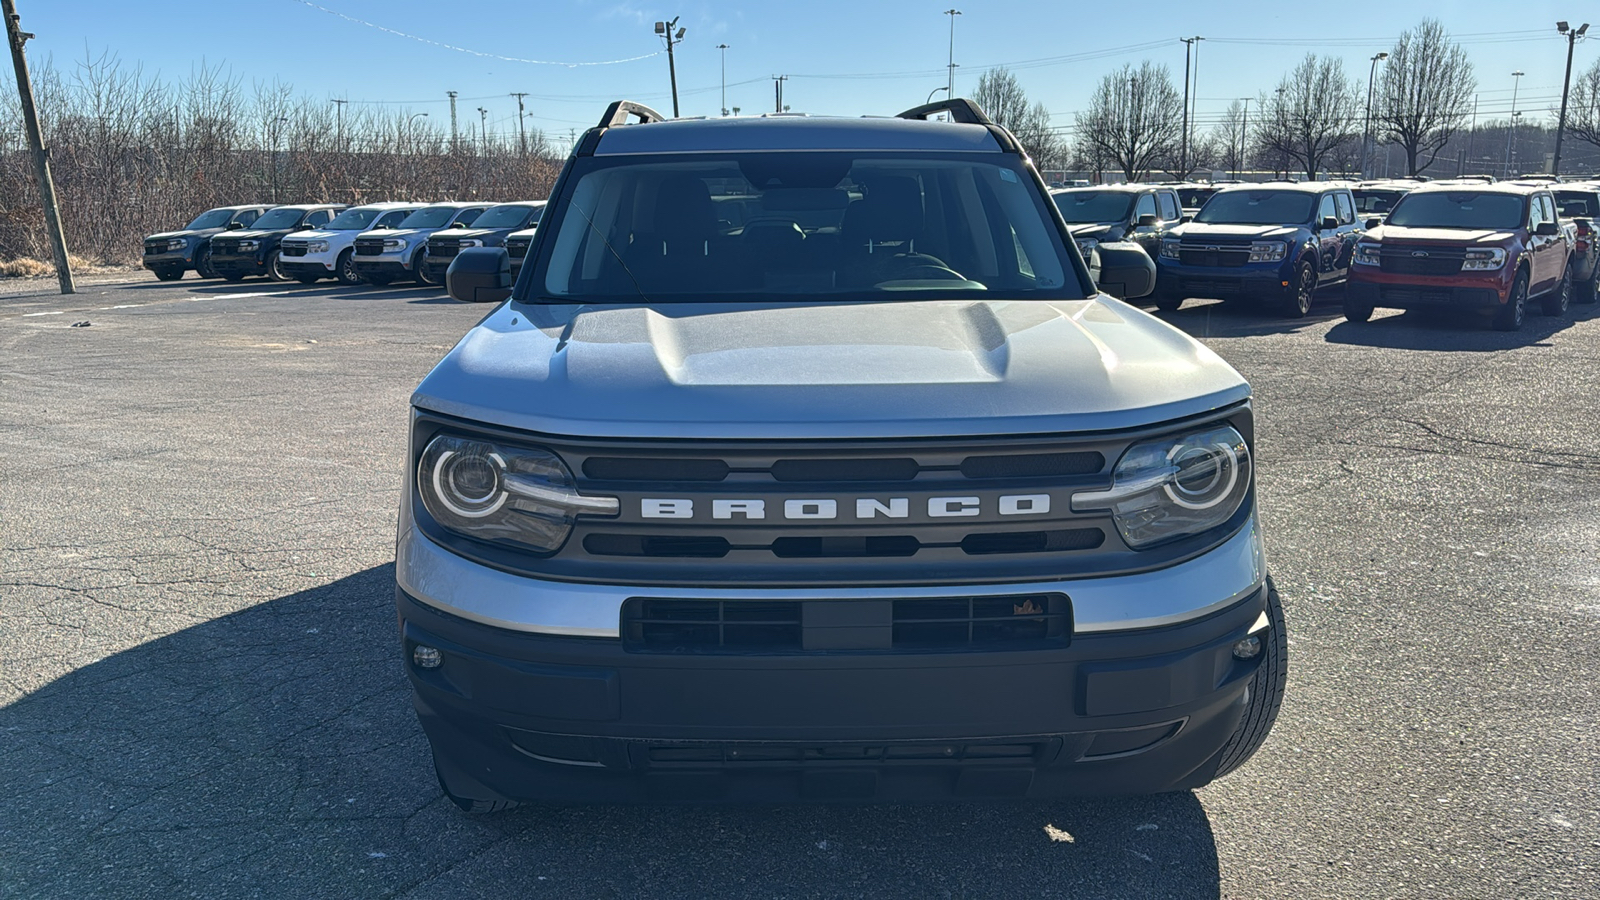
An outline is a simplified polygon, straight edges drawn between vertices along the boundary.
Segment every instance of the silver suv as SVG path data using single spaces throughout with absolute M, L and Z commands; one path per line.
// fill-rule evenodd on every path
M 1286 646 L 1282 606 L 1267 574 L 1255 502 L 1251 388 L 1202 344 L 1102 290 L 1138 297 L 1153 288 L 1154 265 L 1135 244 L 1106 242 L 1085 262 L 1039 176 L 1012 136 L 962 99 L 877 119 L 783 117 L 666 121 L 649 109 L 619 101 L 577 144 L 514 286 L 503 248 L 463 250 L 446 277 L 457 300 L 504 300 L 433 369 L 413 395 L 408 485 L 400 511 L 396 572 L 404 661 L 443 789 L 461 809 L 490 812 L 520 801 L 829 801 L 1161 792 L 1197 787 L 1241 765 L 1264 741 L 1285 690 Z

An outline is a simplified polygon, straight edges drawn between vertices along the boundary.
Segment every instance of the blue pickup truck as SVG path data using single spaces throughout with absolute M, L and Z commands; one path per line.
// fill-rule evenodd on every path
M 1330 182 L 1231 185 L 1212 196 L 1194 219 L 1171 230 L 1162 241 L 1158 258 L 1158 287 L 1153 301 L 1162 311 L 1175 311 L 1189 297 L 1262 299 L 1291 317 L 1308 315 L 1317 289 L 1340 283 L 1347 277 L 1355 243 L 1363 229 L 1356 219 L 1354 199 L 1348 186 Z

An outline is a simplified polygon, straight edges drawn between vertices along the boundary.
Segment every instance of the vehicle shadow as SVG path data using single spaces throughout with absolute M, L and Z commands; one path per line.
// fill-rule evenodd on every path
M 1600 317 L 1600 304 L 1571 306 L 1565 316 L 1555 317 L 1536 314 L 1536 303 L 1520 331 L 1503 333 L 1492 329 L 1485 317 L 1448 310 L 1420 309 L 1385 316 L 1382 310 L 1368 323 L 1338 322 L 1325 335 L 1326 342 L 1387 349 L 1471 352 L 1492 352 L 1521 347 L 1542 345 L 1552 337 L 1580 322 Z
M 1144 308 L 1148 312 L 1198 339 L 1256 336 L 1297 333 L 1343 317 L 1342 310 L 1336 297 L 1330 304 L 1329 291 L 1319 295 L 1308 316 L 1290 318 L 1267 306 L 1247 300 L 1187 300 L 1179 310 L 1170 313 L 1156 310 L 1153 306 Z
M 0 709 L 0 824 L 8 847 L 0 856 L 0 896 L 31 896 L 463 896 L 547 894 L 559 896 L 980 896 L 1219 897 L 1218 855 L 1207 814 L 1191 792 L 1129 799 L 921 806 L 709 808 L 529 807 L 491 816 L 467 817 L 441 798 L 397 658 L 391 565 L 383 565 L 190 627 L 86 665 Z

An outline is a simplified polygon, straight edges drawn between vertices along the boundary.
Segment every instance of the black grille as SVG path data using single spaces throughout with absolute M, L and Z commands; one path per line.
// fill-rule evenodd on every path
M 531 242 L 527 239 L 508 239 L 504 245 L 507 251 L 509 257 L 516 259 L 524 258 L 526 255 Z
M 148 243 L 144 245 L 144 255 L 155 255 L 167 252 L 165 241 L 158 243 Z
M 1465 254 L 1464 250 L 1431 248 L 1425 250 L 1402 247 L 1385 247 L 1380 250 L 1381 270 L 1387 273 L 1432 276 L 1454 275 L 1461 271 Z M 1418 252 L 1426 255 L 1417 257 Z
M 609 481 L 674 482 L 720 482 L 734 472 L 769 475 L 774 481 L 791 483 L 814 482 L 911 481 L 924 471 L 945 472 L 948 467 L 922 464 L 912 458 L 834 458 L 778 459 L 768 464 L 734 468 L 721 459 L 590 457 L 583 462 L 584 473 L 591 478 Z M 1102 471 L 1106 457 L 1097 451 L 1059 453 L 969 456 L 956 467 L 962 476 L 973 479 L 1036 478 L 1089 475 Z
M 304 244 L 293 244 L 285 242 L 281 244 L 281 256 L 288 257 L 304 257 L 307 253 L 307 246 Z
M 381 255 L 383 251 L 383 239 L 359 239 L 354 242 L 355 252 L 356 255 Z
M 621 615 L 625 650 L 633 652 L 716 654 L 723 653 L 771 653 L 1035 649 L 1066 645 L 1071 635 L 1071 603 L 1064 593 L 877 600 L 754 601 L 635 598 L 626 601 Z
M 240 252 L 236 241 L 221 241 L 213 240 L 211 243 L 212 256 L 236 255 Z
M 1217 249 L 1180 247 L 1180 261 L 1185 265 L 1207 267 L 1240 267 L 1249 263 L 1249 248 L 1223 248 Z
M 610 481 L 688 482 L 719 482 L 726 478 L 730 470 L 726 462 L 720 459 L 634 458 L 590 457 L 583 462 L 583 472 L 591 478 Z
M 1088 475 L 1101 471 L 1105 464 L 1105 456 L 1097 452 L 1063 453 L 991 456 L 972 456 L 961 462 L 960 471 L 965 477 L 978 479 L 997 478 L 1036 478 L 1058 476 Z
M 987 764 L 1030 764 L 1053 755 L 1057 741 L 1018 741 L 1010 743 L 881 742 L 870 745 L 833 744 L 791 745 L 776 743 L 681 743 L 649 745 L 646 755 L 653 768 L 664 768 L 678 766 L 701 768 L 707 767 L 756 768 L 765 766 L 810 768 L 838 765 L 893 765 L 901 763 L 923 766 L 938 763 L 958 764 L 980 760 Z
M 583 547 L 586 553 L 599 556 L 678 558 L 723 558 L 735 549 L 746 551 L 767 551 L 779 559 L 897 557 L 912 557 L 922 550 L 955 547 L 967 555 L 978 556 L 998 554 L 1057 553 L 1098 549 L 1105 543 L 1105 534 L 1099 527 L 1013 532 L 974 532 L 949 543 L 926 543 L 912 535 L 852 534 L 801 535 L 778 537 L 765 542 L 734 542 L 717 535 L 659 535 L 598 532 L 584 536 Z
M 438 258 L 451 258 L 459 254 L 461 248 L 459 240 L 453 239 L 437 239 L 428 241 L 427 255 Z

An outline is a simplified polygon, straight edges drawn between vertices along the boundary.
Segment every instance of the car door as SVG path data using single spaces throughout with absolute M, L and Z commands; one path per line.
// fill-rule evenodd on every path
M 1547 290 L 1552 279 L 1551 253 L 1555 250 L 1554 242 L 1557 238 L 1537 234 L 1541 225 L 1554 220 L 1547 209 L 1544 195 L 1534 194 L 1528 198 L 1528 231 L 1530 294 L 1539 294 Z
M 1335 259 L 1335 277 L 1345 277 L 1348 273 L 1356 242 L 1364 230 L 1362 224 L 1358 221 L 1352 194 L 1347 191 L 1339 191 L 1334 194 L 1336 213 L 1339 223 L 1339 230 L 1340 247 Z
M 1325 226 L 1327 219 L 1333 219 L 1337 222 L 1337 206 L 1332 193 L 1325 193 L 1320 196 L 1312 228 L 1316 237 L 1319 276 L 1319 280 L 1327 280 L 1336 276 L 1341 243 L 1337 224 L 1330 228 Z

